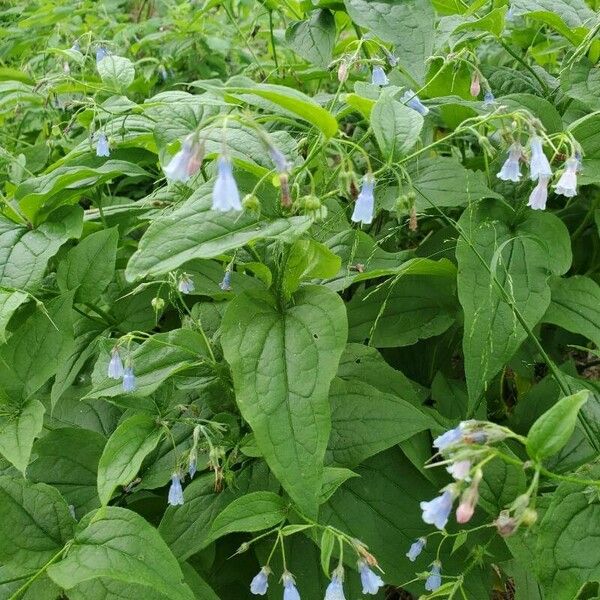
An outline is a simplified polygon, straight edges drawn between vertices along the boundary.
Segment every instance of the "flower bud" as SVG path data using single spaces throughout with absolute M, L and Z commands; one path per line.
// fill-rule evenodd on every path
M 256 195 L 252 194 L 248 194 L 243 198 L 242 203 L 244 209 L 255 212 L 259 211 L 261 206 L 259 200 Z

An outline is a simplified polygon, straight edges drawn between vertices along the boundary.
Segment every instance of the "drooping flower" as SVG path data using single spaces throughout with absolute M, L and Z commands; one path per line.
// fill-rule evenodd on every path
M 252 594 L 257 595 L 264 595 L 267 593 L 268 585 L 268 577 L 271 572 L 270 568 L 267 566 L 263 566 L 260 570 L 254 577 L 251 582 L 250 586 L 250 590 Z
M 240 195 L 233 173 L 231 161 L 225 156 L 219 156 L 217 163 L 217 176 L 213 190 L 212 197 L 212 210 L 220 212 L 227 212 L 231 210 L 238 211 L 242 210 Z
M 168 78 L 168 74 L 166 68 L 163 66 L 165 65 L 160 65 L 158 71 L 161 79 L 164 83 Z
M 70 49 L 75 52 L 81 52 L 81 49 L 79 41 L 75 41 L 71 47 Z
M 365 224 L 371 224 L 374 216 L 374 191 L 375 181 L 372 175 L 369 174 L 365 176 L 361 190 L 357 198 L 351 219 L 353 222 Z
M 434 525 L 441 530 L 446 526 L 452 508 L 454 497 L 450 490 L 445 490 L 441 495 L 427 502 L 424 501 L 419 504 L 422 511 L 422 518 L 425 523 Z
M 126 392 L 131 392 L 135 391 L 137 387 L 136 380 L 132 366 L 127 366 L 124 370 L 122 385 L 123 390 Z
M 344 60 L 343 60 L 339 63 L 337 75 L 338 77 L 338 82 L 343 83 L 347 80 L 348 76 L 348 63 Z
M 389 84 L 388 78 L 384 70 L 381 66 L 374 66 L 372 72 L 372 84 L 379 86 L 385 86 Z
M 426 591 L 434 591 L 441 587 L 441 564 L 439 561 L 435 561 L 432 565 L 431 571 L 429 576 L 426 581 L 425 586 Z
M 496 176 L 501 180 L 508 181 L 518 182 L 521 177 L 519 160 L 522 154 L 522 148 L 518 142 L 514 142 L 509 149 L 509 156 Z
M 271 146 L 269 149 L 269 153 L 278 173 L 288 173 L 290 166 L 288 161 L 284 154 L 275 146 Z
M 554 187 L 557 193 L 566 197 L 574 197 L 577 193 L 577 173 L 579 166 L 579 160 L 575 157 L 570 157 L 565 164 L 565 170 Z
M 389 51 L 385 48 L 383 48 L 383 50 L 386 56 L 388 63 L 391 67 L 395 67 L 398 63 L 399 58 L 393 53 Z
M 181 293 L 186 294 L 192 294 L 195 290 L 195 286 L 193 281 L 188 275 L 184 273 L 181 277 L 178 284 L 178 289 Z
M 196 173 L 202 164 L 204 148 L 193 133 L 184 140 L 181 148 L 172 158 L 166 167 L 163 169 L 167 178 L 173 181 L 186 182 L 190 177 Z
M 548 185 L 550 177 L 541 175 L 538 180 L 529 197 L 528 206 L 535 210 L 545 210 L 548 194 Z
M 406 554 L 410 561 L 414 562 L 419 555 L 420 555 L 426 544 L 426 538 L 421 537 L 411 544 L 409 551 Z
M 492 107 L 495 103 L 495 97 L 491 90 L 487 89 L 484 94 L 483 105 L 484 108 L 488 108 Z
M 346 600 L 344 593 L 343 586 L 343 572 L 336 570 L 332 576 L 330 583 L 326 589 L 325 596 L 325 600 Z
M 108 365 L 108 377 L 117 380 L 122 378 L 124 374 L 124 370 L 123 363 L 120 356 L 119 351 L 117 347 L 112 349 L 111 358 Z
M 220 283 L 219 286 L 222 291 L 230 291 L 232 290 L 231 279 L 231 271 L 228 267 L 224 274 L 223 279 Z
M 481 89 L 479 72 L 475 71 L 472 76 L 470 88 L 470 92 L 471 96 L 475 97 L 479 96 Z
M 179 473 L 173 473 L 170 487 L 168 493 L 168 504 L 172 506 L 183 505 L 184 503 L 183 490 L 181 484 L 181 479 Z
M 188 473 L 190 477 L 190 479 L 193 479 L 197 471 L 197 453 L 196 451 L 192 451 L 189 456 L 188 463 Z
M 537 136 L 533 136 L 530 140 L 531 155 L 530 164 L 530 178 L 535 181 L 540 177 L 551 177 L 552 173 L 549 161 L 543 151 L 542 140 Z
M 103 59 L 109 55 L 109 51 L 104 47 L 103 46 L 99 46 L 96 50 L 96 63 L 100 63 Z
M 400 101 L 423 116 L 425 116 L 429 113 L 429 109 L 423 105 L 421 101 L 417 95 L 414 91 L 409 89 L 404 94 L 400 99 Z
M 98 136 L 96 147 L 96 155 L 100 157 L 108 157 L 110 154 L 110 152 L 108 140 L 104 132 L 100 132 Z
M 293 575 L 289 572 L 285 571 L 282 576 L 283 588 L 284 586 L 283 600 L 301 600 L 300 595 L 296 587 Z
M 446 468 L 447 472 L 451 474 L 454 479 L 458 480 L 462 480 L 466 479 L 469 475 L 471 467 L 471 462 L 468 460 L 461 460 L 453 463 Z
M 449 446 L 454 444 L 461 440 L 463 433 L 463 428 L 462 423 L 456 427 L 435 438 L 432 445 L 440 451 L 442 451 Z
M 358 567 L 362 585 L 362 593 L 374 595 L 378 593 L 379 588 L 383 586 L 384 584 L 383 580 L 372 570 L 364 560 L 358 560 Z

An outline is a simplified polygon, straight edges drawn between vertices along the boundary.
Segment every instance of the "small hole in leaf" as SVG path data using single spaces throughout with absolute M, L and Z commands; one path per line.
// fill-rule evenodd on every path
M 314 339 L 318 339 L 319 338 L 318 334 L 314 333 L 313 336 Z

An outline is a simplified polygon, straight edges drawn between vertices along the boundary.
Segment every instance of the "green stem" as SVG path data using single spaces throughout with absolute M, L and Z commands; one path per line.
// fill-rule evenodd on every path
M 39 570 L 22 585 L 8 600 L 17 600 L 23 592 L 25 592 L 29 587 L 40 575 L 44 574 L 48 567 L 52 565 L 55 561 L 59 559 L 68 548 L 72 542 L 68 542 L 65 546 L 58 551 L 55 555 L 51 557 L 49 561 Z

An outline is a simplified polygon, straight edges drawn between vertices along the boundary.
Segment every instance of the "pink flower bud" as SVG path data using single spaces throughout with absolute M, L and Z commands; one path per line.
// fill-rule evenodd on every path
M 470 91 L 471 96 L 476 97 L 479 95 L 481 90 L 479 74 L 478 72 L 474 72 L 472 78 L 471 82 Z
M 474 506 L 466 502 L 461 502 L 457 508 L 456 513 L 456 519 L 458 523 L 463 524 L 468 522 L 472 517 L 474 513 Z
M 347 80 L 348 76 L 348 65 L 345 61 L 341 61 L 339 64 L 338 71 L 338 79 L 340 83 L 343 83 Z

